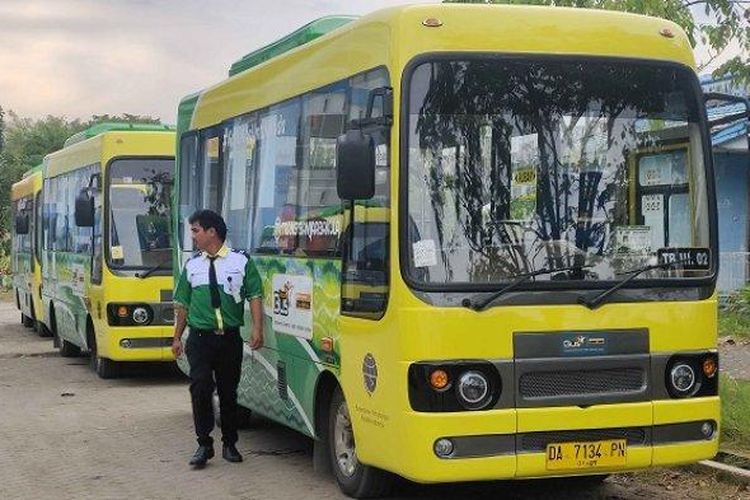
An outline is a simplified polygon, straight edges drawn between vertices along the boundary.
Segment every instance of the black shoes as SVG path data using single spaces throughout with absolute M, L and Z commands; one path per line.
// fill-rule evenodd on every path
M 212 446 L 200 445 L 188 464 L 197 468 L 205 466 L 208 460 L 214 457 L 214 450 Z
M 237 463 L 242 462 L 243 458 L 236 448 L 234 444 L 224 444 L 222 455 L 224 459 L 230 462 Z

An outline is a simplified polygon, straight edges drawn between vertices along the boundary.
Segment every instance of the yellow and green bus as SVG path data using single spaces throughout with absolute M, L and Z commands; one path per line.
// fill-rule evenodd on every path
M 82 350 L 90 351 L 91 366 L 101 378 L 117 377 L 123 362 L 148 361 L 174 361 L 170 348 L 173 322 L 172 289 L 172 255 L 169 226 L 174 164 L 175 131 L 168 126 L 144 124 L 104 123 L 93 126 L 67 139 L 64 148 L 45 157 L 43 174 L 42 285 L 43 306 L 56 344 L 62 356 L 78 356 Z
M 35 329 L 39 335 L 46 336 L 48 331 L 44 322 L 41 292 L 41 271 L 39 245 L 41 208 L 42 166 L 40 165 L 25 173 L 22 179 L 12 185 L 11 196 L 13 220 L 11 250 L 11 269 L 13 276 L 13 285 L 17 307 L 21 313 L 21 321 L 24 326 Z
M 234 63 L 228 79 L 180 101 L 173 233 L 178 264 L 193 252 L 186 220 L 195 208 L 214 208 L 227 219 L 229 244 L 251 254 L 263 279 L 266 341 L 262 350 L 245 352 L 238 398 L 241 405 L 315 438 L 314 465 L 331 468 L 343 492 L 356 497 L 386 493 L 394 474 L 423 483 L 559 476 L 591 476 L 701 460 L 717 453 L 719 430 L 716 279 L 718 262 L 715 193 L 706 113 L 689 42 L 678 25 L 659 19 L 604 11 L 520 6 L 433 5 L 392 8 L 358 18 L 324 18 Z

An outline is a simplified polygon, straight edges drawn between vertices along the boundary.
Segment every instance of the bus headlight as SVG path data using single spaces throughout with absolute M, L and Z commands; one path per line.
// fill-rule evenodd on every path
M 149 313 L 147 309 L 143 307 L 135 307 L 133 310 L 132 317 L 134 322 L 141 325 L 146 324 L 149 320 Z
M 456 390 L 457 390 L 458 398 L 462 405 L 469 409 L 476 409 L 485 406 L 489 401 L 489 383 L 486 377 L 480 371 L 471 370 L 462 374 L 459 379 Z
M 689 364 L 683 363 L 678 363 L 671 370 L 669 379 L 674 390 L 681 395 L 689 395 L 696 386 L 696 375 L 694 369 Z

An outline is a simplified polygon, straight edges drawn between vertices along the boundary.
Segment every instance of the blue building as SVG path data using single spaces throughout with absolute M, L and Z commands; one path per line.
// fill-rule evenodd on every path
M 748 120 L 744 119 L 718 126 L 712 132 L 712 139 L 716 180 L 719 223 L 720 272 L 718 286 L 720 294 L 728 294 L 741 288 L 750 280 L 749 266 L 750 260 L 749 246 L 750 238 L 750 161 Z M 730 77 L 715 79 L 708 77 L 702 77 L 701 82 L 704 92 L 715 92 L 746 97 L 750 96 L 750 87 L 741 85 Z M 745 111 L 744 104 L 719 105 L 708 108 L 708 118 L 712 120 Z

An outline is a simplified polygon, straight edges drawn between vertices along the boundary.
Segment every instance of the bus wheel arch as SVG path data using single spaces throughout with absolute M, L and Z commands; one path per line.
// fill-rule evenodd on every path
M 57 340 L 57 345 L 59 349 L 59 352 L 62 357 L 75 357 L 79 356 L 81 352 L 80 347 L 66 340 L 60 335 L 55 310 L 53 305 L 51 305 L 50 310 L 51 325 L 55 339 Z
M 117 377 L 119 373 L 119 364 L 111 359 L 100 357 L 97 345 L 96 333 L 91 316 L 87 315 L 86 339 L 89 350 L 89 361 L 92 369 L 101 379 L 109 379 Z
M 313 463 L 314 471 L 320 475 L 330 475 L 332 472 L 332 467 L 329 450 L 328 435 L 328 426 L 331 401 L 334 392 L 339 385 L 337 379 L 330 371 L 323 370 L 317 380 L 314 401 L 314 419 L 315 433 L 313 447 Z
M 356 453 L 356 445 L 353 435 L 352 421 L 343 391 L 339 384 L 335 384 L 331 395 L 327 419 L 327 432 L 326 439 L 330 466 L 339 488 L 347 495 L 356 498 L 375 498 L 385 496 L 390 493 L 395 482 L 395 476 L 388 472 L 359 462 Z

